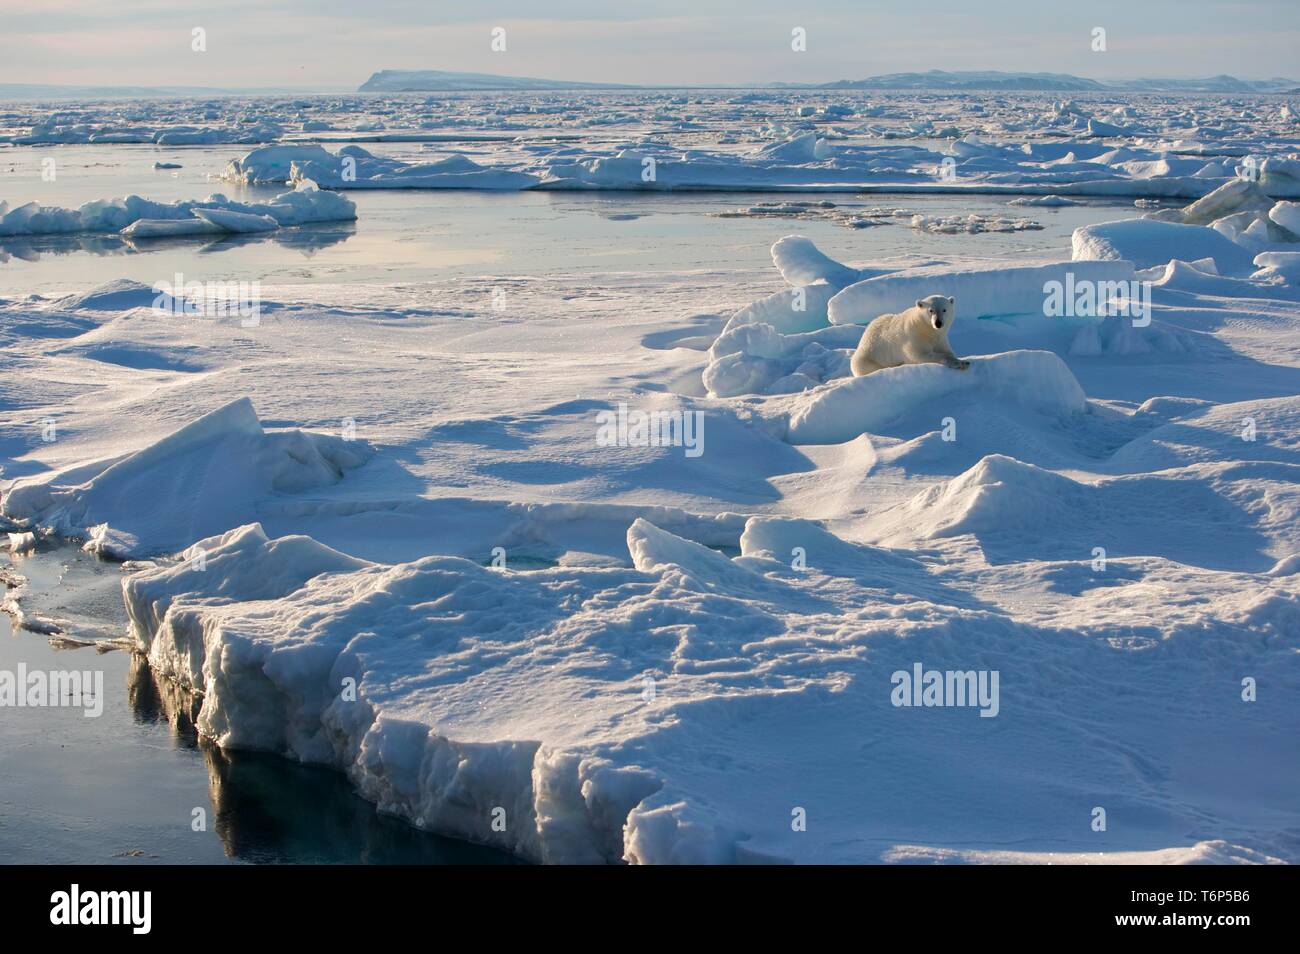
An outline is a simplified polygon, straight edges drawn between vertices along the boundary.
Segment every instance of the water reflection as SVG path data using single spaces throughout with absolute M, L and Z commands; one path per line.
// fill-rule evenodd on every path
M 117 234 L 97 233 L 77 233 L 66 235 L 0 237 L 0 264 L 15 259 L 36 263 L 43 256 L 59 256 L 82 253 L 103 257 L 132 255 L 180 248 L 200 254 L 211 254 L 268 242 L 299 253 L 308 258 L 323 249 L 343 243 L 356 232 L 355 222 L 340 222 L 287 228 L 268 233 L 233 233 L 217 236 L 164 237 L 130 239 Z
M 269 753 L 225 752 L 198 734 L 195 727 L 201 700 L 168 679 L 156 677 L 144 657 L 134 653 L 129 672 L 128 697 L 133 717 L 140 723 L 167 723 L 177 746 L 198 751 L 206 763 L 212 812 L 209 822 L 230 858 L 257 863 L 512 864 L 515 859 L 496 850 L 422 832 L 397 819 L 382 815 L 354 793 L 343 775 L 327 769 L 299 764 Z

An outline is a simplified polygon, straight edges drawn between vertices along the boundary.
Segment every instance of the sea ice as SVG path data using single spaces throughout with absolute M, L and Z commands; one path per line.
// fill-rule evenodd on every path
M 1140 269 L 1163 265 L 1175 258 L 1186 260 L 1207 258 L 1212 259 L 1221 274 L 1249 273 L 1253 255 L 1210 227 L 1140 219 L 1131 219 L 1080 227 L 1073 234 L 1073 254 L 1077 264 L 1088 261 L 1112 262 L 1125 261 Z
M 297 430 L 264 432 L 248 398 L 241 398 L 202 417 L 149 446 L 114 459 L 95 462 L 38 477 L 18 479 L 4 494 L 0 514 L 11 520 L 50 528 L 61 534 L 84 538 L 88 549 L 124 559 L 178 551 L 199 538 L 247 521 L 259 500 L 276 493 L 294 493 L 334 483 L 369 457 L 372 451 L 365 443 Z
M 977 392 L 981 397 L 1003 403 L 1012 402 L 1049 416 L 1066 416 L 1086 412 L 1087 404 L 1084 392 L 1064 362 L 1053 353 L 1041 351 L 1017 351 L 1004 354 L 971 358 L 971 367 L 965 372 L 955 372 L 940 365 L 928 364 L 892 368 L 804 393 L 789 419 L 788 439 L 795 444 L 843 443 L 867 432 L 877 431 L 920 405 L 961 394 L 963 404 L 970 404 L 969 392 Z
M 238 183 L 299 183 L 271 202 L 103 200 L 75 209 L 0 206 L 9 236 L 99 230 L 139 237 L 212 229 L 194 209 L 235 226 L 354 218 L 348 188 L 682 189 L 1019 195 L 1053 222 L 1092 214 L 1066 205 L 1093 197 L 1185 199 L 1187 207 L 1077 230 L 1073 260 L 1023 234 L 1024 258 L 977 259 L 957 247 L 979 241 L 895 232 L 923 254 L 841 264 L 798 235 L 774 244 L 775 271 L 683 269 L 531 273 L 509 280 L 509 310 L 489 305 L 505 278 L 473 275 L 400 284 L 324 282 L 268 288 L 274 319 L 253 330 L 149 309 L 155 290 L 128 280 L 68 296 L 0 301 L 0 365 L 6 374 L 2 522 L 21 546 L 61 533 L 123 558 L 131 638 L 157 672 L 199 693 L 199 731 L 222 747 L 262 749 L 344 771 L 364 798 L 413 824 L 549 862 L 958 861 L 1295 862 L 1300 533 L 1300 365 L 1294 122 L 1267 96 L 1113 96 L 1001 93 L 571 91 L 327 98 L 254 97 L 12 109 L 5 140 L 71 143 L 262 142 L 227 171 Z M 864 322 L 934 292 L 958 298 L 952 342 L 968 371 L 918 364 L 851 379 L 846 361 Z M 1045 315 L 1045 285 L 1142 281 L 1150 318 Z M 996 706 L 897 705 L 894 679 L 919 672 L 1000 678 Z M 672 441 L 599 443 L 598 419 L 624 407 L 700 424 L 699 457 Z M 816 221 L 823 198 L 748 205 L 748 230 L 779 210 Z M 360 149 L 361 142 L 427 143 L 431 159 L 397 160 Z M 910 221 L 899 198 L 862 219 Z M 1097 805 L 1107 809 L 1108 831 L 1089 826 Z M 23 615 L 21 585 L 4 606 Z M 57 626 L 33 611 L 23 625 Z
M 879 315 L 899 313 L 913 306 L 917 300 L 931 294 L 955 297 L 958 326 L 963 319 L 1016 314 L 1043 314 L 1046 296 L 1045 286 L 1052 282 L 1081 284 L 1125 286 L 1134 279 L 1134 267 L 1127 261 L 1077 261 L 1028 266 L 965 267 L 929 266 L 908 269 L 869 278 L 849 286 L 833 297 L 828 304 L 828 318 L 832 324 L 866 324 Z
M 340 194 L 317 189 L 314 183 L 303 181 L 293 190 L 262 203 L 239 203 L 217 193 L 202 201 L 187 200 L 170 203 L 159 203 L 133 195 L 117 199 L 95 200 L 74 210 L 41 206 L 34 202 L 12 210 L 0 201 L 0 236 L 24 236 L 86 232 L 121 232 L 129 237 L 144 238 L 227 232 L 261 231 L 321 222 L 350 221 L 356 218 L 355 203 Z

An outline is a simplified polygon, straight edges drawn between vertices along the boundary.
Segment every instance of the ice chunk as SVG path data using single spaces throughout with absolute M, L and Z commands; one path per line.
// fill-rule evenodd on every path
M 1165 264 L 1173 259 L 1191 260 L 1205 258 L 1213 259 L 1220 273 L 1229 275 L 1251 271 L 1252 254 L 1213 229 L 1204 226 L 1155 221 L 1147 219 L 1131 219 L 1080 227 L 1073 232 L 1073 256 L 1076 261 L 1129 261 L 1137 268 L 1144 269 Z
M 1013 351 L 1002 354 L 971 357 L 969 370 L 959 371 L 933 364 L 903 366 L 836 383 L 805 394 L 790 416 L 787 439 L 794 444 L 825 444 L 846 442 L 864 433 L 876 431 L 908 413 L 919 404 L 952 394 L 976 392 L 1048 415 L 1063 416 L 1085 412 L 1087 405 L 1086 396 L 1074 376 L 1059 356 L 1047 351 Z
M 293 163 L 321 162 L 333 163 L 336 157 L 319 145 L 277 145 L 261 146 L 249 152 L 239 159 L 231 160 L 222 173 L 222 178 L 247 184 L 288 184 Z
M 275 493 L 294 493 L 335 483 L 345 471 L 361 464 L 373 453 L 366 443 L 302 431 L 264 432 L 250 401 L 244 397 L 211 412 L 145 448 L 120 459 L 67 472 L 20 479 L 5 494 L 0 511 L 9 518 L 44 527 L 63 535 L 89 537 L 88 548 L 123 559 L 177 551 L 199 539 L 248 522 L 258 502 Z
M 1050 282 L 1120 283 L 1134 280 L 1133 266 L 1126 262 L 1083 262 L 1075 261 L 1024 267 L 932 266 L 910 269 L 871 278 L 849 286 L 831 299 L 828 308 L 828 319 L 835 324 L 866 324 L 881 314 L 896 314 L 914 306 L 917 300 L 933 294 L 955 297 L 958 320 L 1000 315 L 1043 313 L 1047 293 L 1045 287 Z
M 1300 202 L 1284 201 L 1279 201 L 1269 209 L 1268 218 L 1273 222 L 1285 229 L 1293 235 L 1300 238 Z
M 728 321 L 723 333 L 728 333 L 742 326 L 765 323 L 784 335 L 810 331 L 827 326 L 828 321 L 827 310 L 830 299 L 844 287 L 819 281 L 809 285 L 782 290 L 739 309 Z
M 44 207 L 35 202 L 30 202 L 9 210 L 7 203 L 0 203 L 0 236 L 51 234 L 70 233 L 83 230 L 79 211 L 52 207 Z
M 1246 178 L 1231 180 L 1180 211 L 1179 220 L 1186 224 L 1205 225 L 1230 214 L 1249 211 L 1256 212 L 1268 210 L 1274 203 L 1257 185 Z
M 189 219 L 140 219 L 123 229 L 121 233 L 124 237 L 137 239 L 180 237 L 201 234 L 220 234 L 227 230 L 205 218 L 196 215 Z
M 288 178 L 295 183 L 310 182 L 331 189 L 402 189 L 406 188 L 511 191 L 530 188 L 538 184 L 538 176 L 516 170 L 481 165 L 465 156 L 457 155 L 429 162 L 411 163 L 390 157 L 374 155 L 358 146 L 350 145 L 342 148 L 337 155 L 322 150 L 303 155 L 281 152 L 266 156 L 258 149 L 227 169 L 227 176 L 234 178 L 249 175 L 274 177 L 287 158 L 289 162 Z
M 251 233 L 273 231 L 279 228 L 279 223 L 271 216 L 237 212 L 229 210 L 195 208 L 194 215 L 213 226 L 225 231 L 240 233 Z
M 1090 117 L 1087 122 L 1087 130 L 1086 135 L 1092 137 L 1120 137 L 1133 135 L 1134 131 L 1127 127 L 1101 121 Z
M 1210 223 L 1210 227 L 1235 243 L 1246 247 L 1250 240 L 1246 235 L 1247 231 L 1255 224 L 1262 214 L 1256 211 L 1244 211 L 1227 215 Z
M 725 581 L 735 584 L 759 583 L 749 572 L 736 564 L 721 552 L 664 531 L 639 517 L 628 529 L 628 548 L 635 567 L 644 572 L 681 572 L 689 575 L 696 584 L 710 585 Z
M 297 181 L 293 190 L 277 196 L 263 207 L 255 205 L 254 212 L 267 214 L 281 226 L 296 226 L 321 222 L 349 221 L 356 219 L 356 206 L 353 201 L 338 193 L 319 189 L 311 180 L 303 179 Z
M 861 276 L 857 270 L 836 261 L 823 253 L 805 236 L 789 235 L 780 239 L 772 246 L 771 253 L 773 261 L 783 278 L 791 285 L 800 286 L 819 281 L 842 286 L 857 280 Z
M 1264 159 L 1258 166 L 1259 180 L 1261 186 L 1270 196 L 1295 198 L 1300 197 L 1300 159 L 1277 156 L 1271 156 Z
M 1051 194 L 1042 196 L 1027 196 L 1010 200 L 1007 204 L 1015 206 L 1051 207 L 1061 207 L 1082 205 L 1083 203 L 1060 195 Z
M 118 231 L 135 238 L 204 234 L 215 231 L 264 231 L 268 217 L 272 228 L 326 221 L 346 221 L 356 219 L 355 204 L 344 196 L 319 191 L 311 183 L 302 183 L 299 188 L 264 203 L 239 203 L 217 193 L 204 200 L 185 200 L 169 203 L 154 202 L 134 195 L 113 199 L 93 200 L 74 210 L 39 206 L 34 202 L 9 211 L 5 203 L 0 203 L 0 235 L 30 235 Z M 216 219 L 222 219 L 227 225 L 213 225 Z
M 787 162 L 796 163 L 813 162 L 820 158 L 817 154 L 818 139 L 817 134 L 812 132 L 793 137 L 783 142 L 766 145 L 760 151 L 763 156 Z
M 1255 256 L 1253 262 L 1261 270 L 1253 276 L 1260 279 L 1278 278 L 1291 284 L 1300 284 L 1300 251 L 1293 252 L 1266 252 Z
M 910 223 L 913 229 L 933 234 L 979 234 L 989 232 L 1008 232 L 1040 230 L 1042 226 L 1031 219 L 988 216 L 971 213 L 967 215 L 941 216 L 912 215 Z
M 829 327 L 806 333 L 782 334 L 770 325 L 762 323 L 731 324 L 713 343 L 702 379 L 706 389 L 712 397 L 728 397 L 743 394 L 800 390 L 849 373 L 847 349 L 855 347 L 860 337 L 859 328 Z

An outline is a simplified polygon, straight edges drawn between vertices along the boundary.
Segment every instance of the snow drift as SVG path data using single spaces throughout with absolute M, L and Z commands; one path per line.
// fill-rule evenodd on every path
M 264 432 L 250 400 L 242 398 L 211 412 L 145 448 L 122 457 L 13 482 L 0 500 L 0 515 L 63 535 L 87 538 L 87 549 L 124 559 L 176 552 L 202 538 L 251 520 L 259 501 L 278 493 L 298 493 L 338 482 L 346 471 L 361 465 L 372 453 L 366 443 L 298 430 Z
M 1082 413 L 1088 408 L 1084 392 L 1064 362 L 1053 353 L 1041 351 L 1018 351 L 995 355 L 971 357 L 971 368 L 959 372 L 939 365 L 906 365 L 839 382 L 805 393 L 790 416 L 787 439 L 796 444 L 843 443 L 863 433 L 876 431 L 927 402 L 952 396 L 954 409 L 973 392 L 1049 415 L 1061 416 Z

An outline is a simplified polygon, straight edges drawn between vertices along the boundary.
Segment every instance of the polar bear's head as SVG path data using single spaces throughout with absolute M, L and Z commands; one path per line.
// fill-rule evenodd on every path
M 950 326 L 955 316 L 955 298 L 938 295 L 933 295 L 917 300 L 916 305 L 932 328 L 937 331 L 942 331 Z

